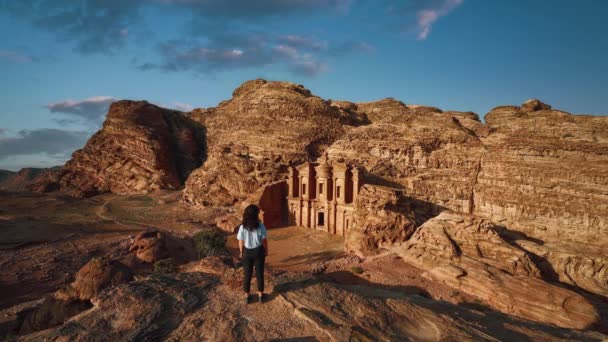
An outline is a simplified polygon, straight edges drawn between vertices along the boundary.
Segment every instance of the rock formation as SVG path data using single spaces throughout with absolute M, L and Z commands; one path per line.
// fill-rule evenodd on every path
M 15 175 L 17 173 L 9 170 L 4 170 L 0 169 L 0 183 L 5 181 L 7 179 Z
M 540 341 L 600 341 L 606 336 L 595 332 L 570 330 L 509 317 L 490 310 L 469 308 L 431 299 L 399 289 L 378 289 L 367 284 L 351 285 L 331 282 L 304 274 L 285 273 L 272 279 L 274 298 L 261 308 L 252 305 L 245 307 L 242 303 L 242 294 L 233 290 L 223 279 L 213 275 L 194 270 L 190 272 L 167 276 L 153 274 L 138 280 L 108 289 L 94 299 L 92 308 L 57 327 L 25 336 L 29 341 L 66 340 L 94 340 L 101 336 L 109 340 L 160 340 L 175 341 L 192 340 L 233 341 L 288 340 L 297 339 L 327 341 L 413 340 L 418 341 L 454 340 L 465 341 L 513 341 L 517 340 Z
M 263 80 L 247 81 L 234 91 L 232 99 L 220 103 L 218 107 L 204 110 L 195 110 L 190 114 L 193 119 L 205 126 L 207 133 L 208 160 L 188 178 L 184 192 L 184 198 L 187 202 L 198 205 L 232 205 L 238 200 L 244 200 L 262 186 L 285 178 L 287 166 L 299 164 L 311 159 L 315 159 L 348 129 L 366 122 L 367 117 L 354 113 L 346 114 L 343 110 L 314 95 L 303 86 L 285 82 L 268 82 Z
M 380 248 L 387 248 L 401 244 L 408 240 L 416 228 L 415 215 L 411 206 L 400 191 L 378 186 L 364 185 L 359 193 L 355 206 L 356 211 L 355 223 L 346 236 L 345 247 L 347 251 L 361 255 L 376 251 Z
M 121 263 L 114 261 L 94 258 L 80 269 L 76 275 L 75 280 L 71 285 L 71 287 L 80 300 L 90 300 L 99 294 L 101 290 L 107 287 L 112 286 L 131 281 L 133 277 L 131 270 Z
M 365 114 L 372 120 L 372 124 L 352 129 L 328 148 L 329 159 L 343 161 L 364 167 L 376 183 L 404 188 L 408 195 L 435 205 L 466 213 L 474 213 L 536 236 L 577 241 L 594 241 L 596 236 L 606 236 L 608 196 L 608 119 L 604 117 L 578 116 L 555 110 L 538 100 L 531 100 L 518 107 L 499 107 L 487 114 L 484 126 L 473 113 L 443 112 L 431 107 L 409 106 L 391 99 L 356 105 L 357 110 Z
M 43 302 L 26 313 L 18 331 L 22 334 L 28 334 L 40 330 L 46 329 L 63 323 L 69 318 L 91 307 L 90 301 L 98 295 L 103 289 L 121 284 L 133 280 L 133 273 L 125 266 L 118 262 L 105 259 L 94 258 L 80 269 L 76 275 L 75 281 L 66 287 L 45 298 Z
M 399 255 L 407 262 L 427 271 L 426 276 L 456 289 L 475 296 L 488 305 L 503 312 L 539 322 L 547 322 L 563 327 L 583 329 L 595 324 L 599 319 L 599 315 L 594 306 L 579 294 L 548 283 L 541 279 L 541 272 L 527 253 L 503 240 L 490 222 L 470 216 L 447 211 L 421 225 L 405 246 L 399 247 Z
M 37 186 L 41 191 L 50 190 L 60 190 L 79 197 L 84 197 L 106 192 L 121 194 L 143 193 L 160 189 L 179 189 L 192 170 L 199 166 L 204 159 L 204 145 L 205 141 L 203 128 L 180 112 L 161 108 L 144 101 L 117 101 L 111 105 L 102 129 L 91 137 L 84 148 L 76 151 L 71 158 L 57 175 L 48 179 Z
M 484 141 L 485 149 L 473 193 L 475 205 L 472 212 L 501 223 L 510 229 L 515 229 L 544 240 L 569 241 L 599 245 L 608 243 L 608 161 L 608 117 L 573 115 L 555 110 L 549 110 L 549 106 L 531 101 L 521 107 L 497 107 L 485 116 L 486 124 L 492 132 Z
M 133 241 L 129 251 L 134 253 L 137 258 L 143 262 L 149 263 L 153 263 L 166 258 L 171 258 L 180 263 L 192 260 L 197 256 L 191 241 L 187 239 L 180 239 L 180 238 L 155 229 L 149 229 L 138 234 Z
M 357 108 L 371 112 L 372 124 L 352 129 L 327 149 L 330 159 L 360 166 L 367 171 L 366 182 L 405 189 L 408 196 L 432 203 L 438 207 L 443 207 L 466 212 L 470 211 L 472 191 L 482 152 L 482 143 L 472 128 L 468 128 L 465 124 L 481 126 L 473 114 L 449 112 L 441 113 L 429 107 L 410 108 L 399 102 L 392 100 L 384 100 L 377 103 L 368 103 Z

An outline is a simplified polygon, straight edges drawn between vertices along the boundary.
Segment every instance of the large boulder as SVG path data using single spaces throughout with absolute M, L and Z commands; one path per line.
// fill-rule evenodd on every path
M 134 239 L 130 247 L 130 251 L 141 261 L 147 263 L 154 263 L 160 260 L 170 258 L 179 263 L 186 262 L 194 259 L 196 256 L 192 242 L 188 239 L 178 237 L 156 229 L 148 229 L 139 233 Z
M 587 291 L 608 297 L 608 256 L 604 246 L 597 247 L 590 245 L 581 246 L 576 244 L 561 244 L 557 242 L 545 243 L 541 243 L 537 241 L 524 239 L 517 241 L 517 245 L 521 247 L 540 261 L 539 267 L 543 272 L 546 278 L 553 281 L 557 281 L 576 286 Z
M 132 101 L 124 100 L 113 103 L 110 107 L 102 129 L 93 135 L 82 149 L 76 151 L 57 175 L 52 175 L 35 187 L 41 191 L 58 189 L 75 196 L 84 197 L 106 192 L 121 194 L 143 193 L 161 189 L 179 189 L 192 170 L 200 166 L 204 158 L 204 147 L 205 141 L 203 128 L 180 112 L 158 107 L 145 101 Z
M 74 282 L 70 285 L 80 300 L 90 300 L 99 294 L 101 290 L 107 287 L 113 286 L 133 280 L 133 274 L 131 270 L 120 262 L 101 258 L 94 258 L 83 266 L 77 273 Z
M 69 318 L 91 307 L 91 300 L 100 294 L 104 289 L 128 282 L 133 280 L 133 274 L 129 268 L 118 262 L 103 258 L 93 258 L 77 272 L 75 281 L 64 288 L 45 298 L 42 303 L 25 314 L 19 330 L 20 334 L 27 334 L 62 324 Z

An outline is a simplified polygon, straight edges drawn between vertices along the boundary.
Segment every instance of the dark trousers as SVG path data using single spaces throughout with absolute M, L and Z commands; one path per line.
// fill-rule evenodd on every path
M 243 287 L 245 292 L 248 293 L 250 292 L 250 286 L 253 268 L 255 265 L 257 283 L 258 291 L 263 293 L 264 289 L 264 268 L 265 256 L 264 247 L 260 245 L 260 247 L 252 249 L 244 248 L 243 257 L 242 261 L 244 269 L 244 278 Z

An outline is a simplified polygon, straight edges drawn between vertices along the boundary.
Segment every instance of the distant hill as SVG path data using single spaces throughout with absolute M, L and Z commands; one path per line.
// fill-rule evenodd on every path
M 46 177 L 52 173 L 57 172 L 62 167 L 58 166 L 48 168 L 24 168 L 16 172 L 5 170 L 0 170 L 0 190 L 9 191 L 14 191 L 18 192 L 23 191 L 28 191 L 28 187 Z
M 6 170 L 0 170 L 0 183 L 4 182 L 7 179 L 15 175 L 17 173 L 12 171 Z

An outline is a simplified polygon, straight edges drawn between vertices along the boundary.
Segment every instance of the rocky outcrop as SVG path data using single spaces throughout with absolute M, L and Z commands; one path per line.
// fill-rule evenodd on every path
M 180 112 L 161 108 L 144 101 L 130 101 L 124 100 L 116 102 L 111 105 L 102 129 L 92 136 L 83 149 L 77 150 L 58 174 L 36 185 L 41 191 L 57 189 L 78 197 L 85 197 L 106 192 L 122 194 L 144 193 L 161 189 L 179 189 L 192 170 L 198 167 L 204 159 L 204 145 L 205 141 L 203 128 Z
M 207 131 L 208 160 L 188 178 L 183 195 L 185 200 L 191 204 L 207 206 L 214 205 L 222 206 L 234 204 L 237 200 L 243 200 L 263 186 L 284 179 L 288 165 L 295 165 L 316 158 L 348 129 L 365 121 L 357 114 L 346 114 L 338 107 L 314 95 L 307 89 L 300 85 L 286 82 L 270 82 L 262 80 L 247 81 L 234 91 L 232 99 L 222 102 L 218 107 L 204 110 L 195 110 L 190 114 L 192 118 L 205 126 Z
M 247 306 L 242 303 L 242 295 L 221 278 L 192 268 L 188 273 L 169 275 L 152 275 L 105 290 L 93 300 L 93 307 L 59 326 L 21 337 L 29 341 L 68 340 L 97 340 L 101 335 L 104 340 L 165 340 L 169 341 L 200 340 L 245 341 L 307 339 L 325 341 L 375 341 L 410 340 L 421 341 L 454 340 L 472 341 L 483 340 L 494 341 L 498 340 L 559 341 L 563 340 L 600 341 L 606 336 L 596 332 L 571 330 L 523 320 L 486 309 L 455 305 L 421 296 L 418 291 L 392 287 L 378 288 L 360 278 L 355 284 L 334 282 L 306 274 L 284 272 L 279 276 L 271 277 L 272 296 L 261 308 L 257 303 Z
M 38 334 L 28 336 L 28 340 L 34 341 L 55 340 L 93 340 L 102 336 L 106 340 L 158 340 L 165 336 L 179 325 L 183 317 L 197 308 L 204 302 L 206 289 L 216 282 L 216 278 L 199 274 L 186 273 L 170 277 L 159 275 L 152 275 L 145 279 L 124 284 L 105 291 L 93 300 L 93 308 L 57 328 L 45 331 Z
M 75 281 L 66 287 L 45 298 L 42 303 L 25 314 L 19 329 L 19 334 L 27 334 L 62 324 L 71 317 L 91 307 L 90 301 L 98 295 L 103 289 L 121 284 L 133 280 L 133 274 L 127 267 L 120 263 L 103 258 L 94 258 L 80 269 L 76 275 Z
M 415 215 L 407 200 L 399 190 L 378 186 L 364 185 L 360 191 L 355 204 L 355 223 L 346 235 L 345 246 L 347 251 L 360 255 L 368 254 L 382 248 L 386 248 L 398 245 L 408 240 L 416 227 Z
M 139 233 L 134 239 L 132 244 L 130 250 L 140 261 L 148 263 L 154 263 L 160 260 L 170 258 L 177 262 L 184 262 L 192 260 L 196 258 L 196 254 L 194 250 L 194 246 L 190 240 L 177 237 L 155 229 L 149 229 Z
M 545 278 L 550 280 L 557 281 L 575 286 L 593 293 L 608 297 L 608 256 L 604 246 L 596 247 L 588 245 L 582 247 L 576 244 L 544 243 L 538 243 L 534 241 L 527 240 L 517 241 L 517 245 L 532 255 L 536 259 Z
M 0 183 L 3 182 L 7 179 L 15 175 L 17 173 L 12 171 L 0 169 Z
M 447 211 L 421 225 L 407 244 L 399 248 L 398 253 L 405 261 L 427 271 L 425 276 L 476 297 L 486 304 L 502 312 L 539 322 L 544 322 L 567 328 L 584 329 L 598 322 L 599 315 L 594 306 L 584 297 L 572 291 L 548 283 L 542 280 L 540 270 L 526 252 L 502 239 L 490 222 L 470 216 Z
M 90 300 L 99 294 L 102 289 L 111 286 L 115 286 L 133 280 L 133 274 L 131 270 L 119 262 L 97 258 L 94 258 L 80 269 L 76 275 L 75 280 L 71 285 L 71 287 L 77 295 L 80 300 Z

